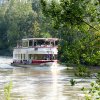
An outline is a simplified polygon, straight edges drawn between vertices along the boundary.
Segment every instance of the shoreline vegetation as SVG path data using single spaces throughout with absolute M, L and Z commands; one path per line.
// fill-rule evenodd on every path
M 19 0 L 10 0 L 8 4 L 7 2 L 6 4 L 6 0 L 2 3 L 0 3 L 0 55 L 3 55 L 12 56 L 12 51 L 18 41 L 19 43 L 22 38 L 31 38 L 29 37 L 44 38 L 55 37 L 60 39 L 58 50 L 58 57 L 59 61 L 63 63 L 77 65 L 96 66 L 100 66 L 100 53 L 99 42 L 100 30 L 99 8 L 100 4 L 99 0 L 95 0 L 95 2 L 85 0 L 85 1 L 79 0 L 81 1 L 75 1 L 73 0 L 69 2 L 68 0 L 59 0 L 59 2 L 55 1 L 57 0 L 52 0 L 49 2 L 46 0 L 34 0 L 31 2 L 23 3 L 17 1 Z
M 73 68 L 74 74 L 78 77 L 91 77 L 92 74 L 98 80 L 94 83 L 91 83 L 91 88 L 86 90 L 90 92 L 84 93 L 86 94 L 85 99 L 88 100 L 92 100 L 93 96 L 95 97 L 95 92 L 98 97 L 100 97 L 100 85 L 100 0 L 49 0 L 29 0 L 33 2 L 23 3 L 17 1 L 22 1 L 22 0 L 10 0 L 8 4 L 6 1 L 8 1 L 8 0 L 5 0 L 5 2 L 4 2 L 0 2 L 0 55 L 5 56 L 12 56 L 12 51 L 14 46 L 15 47 L 17 42 L 19 42 L 23 38 L 33 38 L 31 37 L 38 38 L 44 38 L 55 37 L 60 39 L 58 50 L 58 60 L 63 64 L 67 66 L 72 66 Z M 6 86 L 5 87 L 5 96 L 6 100 L 10 100 L 10 96 L 11 88 L 11 83 Z M 73 87 L 75 83 L 74 79 L 70 80 L 70 81 Z M 71 68 L 67 68 L 68 71 Z M 26 1 L 27 0 L 23 0 L 22 2 Z M 97 99 L 99 98 L 94 98 Z

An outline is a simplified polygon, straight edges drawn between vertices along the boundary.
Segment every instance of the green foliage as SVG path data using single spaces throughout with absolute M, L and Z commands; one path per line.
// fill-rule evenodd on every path
M 88 33 L 88 34 L 75 31 L 76 30 L 70 30 L 68 31 L 67 29 L 67 32 L 62 34 L 63 39 L 61 41 L 59 47 L 59 58 L 62 62 L 67 63 L 81 64 L 92 65 L 100 65 L 99 59 L 100 61 L 99 43 L 98 45 L 99 41 L 99 37 L 100 35 L 98 34 L 92 34 Z
M 95 20 L 96 18 L 97 13 L 98 15 L 97 11 L 97 7 L 99 7 L 99 3 L 98 0 L 93 1 L 93 0 L 88 1 L 86 0 L 60 0 L 57 2 L 56 0 L 52 0 L 49 2 L 45 0 L 41 0 L 42 7 L 43 13 L 46 15 L 44 16 L 50 17 L 54 20 L 52 21 L 56 24 L 54 24 L 56 28 L 59 28 L 61 25 L 61 27 L 63 26 L 72 25 L 76 26 L 77 25 L 79 26 L 83 24 L 87 24 L 87 23 L 84 19 L 88 20 L 87 19 L 87 16 L 90 21 L 90 19 Z
M 1 99 L 4 100 L 13 100 L 11 99 L 12 95 L 11 97 L 12 84 L 12 81 L 9 82 L 9 83 L 4 86 L 4 99 L 1 95 Z M 24 100 L 21 98 L 20 96 L 20 100 Z
M 96 78 L 97 78 L 96 82 L 100 85 L 100 72 L 98 72 Z
M 11 92 L 12 86 L 12 82 L 8 83 L 10 84 L 5 85 L 4 90 L 5 100 L 11 100 Z
M 51 37 L 50 33 L 46 32 L 47 33 L 41 33 L 41 37 L 47 38 L 51 38 Z
M 84 88 L 83 86 L 82 91 L 84 91 L 85 96 L 85 100 L 100 100 L 100 84 L 95 83 L 91 83 L 90 88 Z
M 59 59 L 61 62 L 75 64 L 95 65 L 100 65 L 99 59 L 100 61 L 99 46 L 99 41 L 100 33 L 99 28 L 100 30 L 99 11 L 100 13 L 99 5 L 99 1 L 97 0 L 88 0 L 90 1 L 84 0 L 58 0 L 60 1 L 53 0 L 49 1 L 43 0 L 41 0 L 43 14 L 48 18 L 51 19 L 52 26 L 56 29 L 58 30 L 58 34 L 55 35 L 60 38 L 61 38 L 61 41 L 59 47 Z
M 26 3 L 26 0 L 10 0 L 6 2 L 6 0 L 5 1 L 3 4 L 0 4 L 0 55 L 3 54 L 3 55 L 7 53 L 10 54 L 7 52 L 12 52 L 13 47 L 15 47 L 17 41 L 23 39 L 21 38 L 34 37 L 46 37 L 51 36 L 50 33 L 51 35 L 51 27 L 49 23 L 47 23 L 51 21 L 49 20 L 47 20 L 43 15 L 41 9 L 40 1 L 39 0 L 27 1 Z M 47 36 L 47 32 L 48 32 L 48 36 Z
M 22 3 L 25 1 L 21 2 L 18 2 L 18 0 L 9 0 L 9 3 L 0 4 L 0 54 L 4 54 L 8 53 L 9 55 L 9 51 L 12 51 L 13 47 L 15 47 L 17 41 L 23 38 L 32 37 L 57 37 L 61 39 L 61 41 L 59 45 L 59 53 L 58 57 L 60 61 L 69 64 L 73 64 L 94 65 L 100 65 L 100 48 L 99 50 L 100 44 L 99 46 L 100 38 L 99 40 L 100 34 L 100 30 L 99 32 L 100 26 L 100 18 L 99 14 L 100 10 L 99 8 L 100 4 L 98 0 L 49 0 L 51 1 L 45 0 L 33 0 L 32 2 Z
M 9 3 L 0 4 L 0 47 L 3 52 L 4 49 L 8 49 L 9 51 L 13 49 L 11 48 L 14 47 L 16 43 L 17 40 L 19 40 L 25 36 L 28 36 L 28 34 L 31 34 L 26 32 L 30 30 L 30 29 L 31 28 L 27 28 L 27 31 L 24 31 L 26 27 L 29 27 L 30 24 L 29 21 L 26 20 L 29 19 L 33 17 L 35 18 L 35 15 L 33 10 L 32 9 L 31 3 L 27 3 L 23 4 L 24 3 L 17 2 L 17 0 L 10 0 Z M 28 25 L 28 26 L 25 26 L 28 22 L 29 23 Z M 34 22 L 32 20 L 32 19 L 30 21 Z M 30 16 L 31 14 L 32 16 L 32 17 Z
M 82 65 L 78 66 L 75 70 L 75 76 L 82 77 L 90 77 L 90 73 L 91 74 L 88 68 L 84 66 L 80 66 Z
M 70 80 L 71 86 L 74 86 L 76 82 L 74 79 L 72 79 Z
M 82 91 L 84 92 L 85 96 L 85 100 L 100 100 L 100 72 L 98 72 L 96 78 L 96 82 L 93 82 L 91 83 L 89 88 L 84 88 L 83 86 Z

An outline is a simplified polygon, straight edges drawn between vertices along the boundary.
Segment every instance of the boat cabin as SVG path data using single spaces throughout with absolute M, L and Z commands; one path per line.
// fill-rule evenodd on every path
M 34 63 L 38 63 L 51 62 L 55 60 L 57 60 L 57 56 L 58 52 L 57 47 L 58 49 L 58 42 L 59 42 L 58 38 L 28 38 L 26 39 L 22 39 L 22 42 L 18 42 L 17 45 L 17 46 L 18 47 L 14 48 L 13 55 L 14 62 L 21 63 L 29 63 L 27 64 L 32 63 L 32 64 Z
M 58 38 L 29 38 L 25 39 L 22 39 L 22 42 L 18 42 L 17 44 L 17 48 L 22 47 L 51 47 L 58 46 Z

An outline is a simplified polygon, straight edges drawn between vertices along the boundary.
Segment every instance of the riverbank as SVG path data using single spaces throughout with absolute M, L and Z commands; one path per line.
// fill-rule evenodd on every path
M 90 69 L 88 70 L 95 70 L 100 71 L 100 66 L 94 66 L 90 65 L 92 66 L 87 65 L 83 65 L 79 64 L 81 65 L 72 64 L 68 64 L 60 62 L 58 63 L 67 67 L 75 69 L 76 68 L 80 66 L 84 66 L 85 67 Z
M 69 72 L 73 73 L 75 76 L 80 77 L 89 77 L 96 76 L 97 73 L 100 73 L 100 66 L 89 66 L 79 65 L 76 65 L 72 66 L 67 66 L 66 71 L 65 69 L 66 73 Z

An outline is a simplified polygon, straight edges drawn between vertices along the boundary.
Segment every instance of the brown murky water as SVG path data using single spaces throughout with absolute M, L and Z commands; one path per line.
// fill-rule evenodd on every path
M 5 100 L 2 98 L 3 92 L 4 94 L 3 90 L 4 86 L 11 81 L 13 82 L 13 87 L 11 95 L 12 95 L 12 100 L 85 100 L 83 99 L 82 98 L 82 93 L 81 88 L 85 86 L 86 87 L 88 87 L 90 82 L 94 80 L 92 79 L 82 79 L 75 77 L 73 73 L 68 71 L 64 71 L 66 70 L 66 67 L 60 65 L 58 66 L 54 66 L 48 67 L 46 66 L 42 67 L 36 66 L 28 68 L 22 68 L 10 66 L 10 62 L 12 61 L 12 58 L 2 57 L 0 57 L 0 96 L 1 94 L 0 98 L 1 98 L 0 100 Z M 69 80 L 70 82 L 70 78 L 71 79 L 73 78 L 78 82 L 75 86 L 71 86 Z

